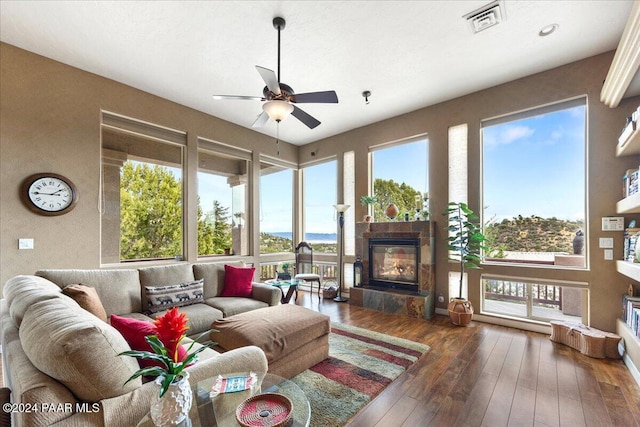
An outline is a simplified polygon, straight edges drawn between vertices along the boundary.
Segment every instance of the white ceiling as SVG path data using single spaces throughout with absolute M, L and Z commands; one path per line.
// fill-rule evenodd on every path
M 161 1 L 0 1 L 0 40 L 53 59 L 117 81 L 248 128 L 262 111 L 260 101 L 212 100 L 212 94 L 261 96 L 264 84 L 254 65 L 277 70 L 277 33 L 271 24 L 274 16 L 283 16 L 288 23 L 282 33 L 281 80 L 299 93 L 335 89 L 340 104 L 302 104 L 298 105 L 323 123 L 312 131 L 291 116 L 280 124 L 280 138 L 299 146 L 333 135 L 616 48 L 631 10 L 632 1 L 543 1 L 505 0 L 506 21 L 475 35 L 471 33 L 463 16 L 491 1 Z M 549 37 L 537 36 L 542 26 L 557 23 L 560 28 Z M 275 136 L 276 123 L 270 122 L 258 131 Z M 365 106 L 362 91 L 371 90 L 370 104 Z

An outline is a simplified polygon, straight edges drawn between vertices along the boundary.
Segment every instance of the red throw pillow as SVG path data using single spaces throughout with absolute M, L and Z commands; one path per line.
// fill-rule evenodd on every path
M 229 265 L 225 265 L 225 271 L 224 288 L 220 295 L 223 297 L 251 297 L 252 293 L 252 283 L 255 271 L 255 267 L 242 268 Z
M 112 314 L 110 317 L 111 326 L 118 330 L 128 343 L 132 350 L 153 352 L 151 348 L 145 340 L 145 336 L 150 335 L 154 335 L 157 333 L 156 326 L 150 322 L 136 319 L 123 317 Z M 158 366 L 161 364 L 149 360 L 137 359 L 141 368 L 152 366 Z M 188 355 L 183 346 L 178 347 L 178 356 L 180 361 L 185 360 Z

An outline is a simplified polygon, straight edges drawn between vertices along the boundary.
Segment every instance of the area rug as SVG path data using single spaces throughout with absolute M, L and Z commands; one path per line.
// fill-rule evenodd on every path
M 328 358 L 291 379 L 307 394 L 311 407 L 311 427 L 326 427 L 341 426 L 410 366 L 417 361 L 420 356 L 429 351 L 429 346 L 411 341 L 343 324 L 331 323 L 332 330 L 329 337 L 330 349 Z

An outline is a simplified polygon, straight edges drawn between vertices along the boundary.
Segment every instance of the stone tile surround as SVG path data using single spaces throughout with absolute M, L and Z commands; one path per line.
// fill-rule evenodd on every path
M 364 307 L 387 313 L 402 315 L 417 318 L 431 318 L 435 313 L 435 297 L 434 228 L 435 224 L 430 221 L 410 221 L 406 222 L 370 223 L 356 223 L 355 254 L 363 261 L 363 288 L 350 288 L 350 304 Z M 369 238 L 418 238 L 420 243 L 420 252 L 421 256 L 418 275 L 418 289 L 416 293 L 386 289 L 373 288 L 368 286 L 369 276 L 369 259 L 368 242 Z

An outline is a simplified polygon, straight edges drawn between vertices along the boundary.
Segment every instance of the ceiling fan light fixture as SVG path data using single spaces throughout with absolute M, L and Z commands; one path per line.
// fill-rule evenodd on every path
M 293 112 L 294 108 L 291 104 L 285 101 L 277 100 L 273 100 L 264 103 L 262 107 L 269 117 L 271 119 L 277 122 L 284 120 L 287 116 Z

